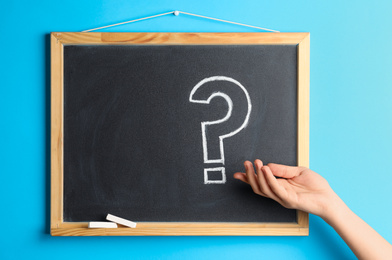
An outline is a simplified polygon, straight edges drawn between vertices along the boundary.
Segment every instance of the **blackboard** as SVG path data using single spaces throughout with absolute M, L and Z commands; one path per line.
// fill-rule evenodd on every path
M 93 221 L 103 221 L 108 213 L 140 223 L 269 223 L 298 225 L 298 211 L 284 208 L 272 200 L 255 195 L 249 186 L 231 177 L 236 171 L 243 171 L 243 161 L 260 158 L 266 163 L 272 162 L 298 166 L 298 124 L 299 44 L 169 44 L 165 43 L 149 44 L 139 43 L 117 44 L 63 44 L 62 49 L 62 92 L 63 96 L 62 113 L 63 152 L 62 179 L 62 222 L 75 223 Z

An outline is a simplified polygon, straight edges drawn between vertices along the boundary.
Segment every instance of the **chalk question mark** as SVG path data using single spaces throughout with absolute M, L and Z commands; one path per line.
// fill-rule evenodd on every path
M 226 182 L 225 167 L 224 145 L 223 140 L 230 137 L 234 136 L 246 127 L 248 123 L 252 107 L 250 97 L 248 92 L 243 85 L 236 80 L 232 78 L 224 76 L 213 76 L 202 80 L 197 84 L 194 87 L 191 92 L 189 97 L 189 101 L 194 103 L 209 104 L 212 99 L 216 97 L 223 97 L 226 101 L 228 105 L 228 111 L 226 115 L 221 119 L 213 121 L 207 121 L 201 122 L 202 141 L 203 147 L 203 155 L 204 163 L 220 163 L 224 165 L 222 167 L 206 168 L 204 170 L 204 184 L 223 184 Z M 231 117 L 233 108 L 233 103 L 231 98 L 226 94 L 222 92 L 213 92 L 208 98 L 204 99 L 196 99 L 193 97 L 198 90 L 206 83 L 214 81 L 227 81 L 233 83 L 241 89 L 246 97 L 248 107 L 246 116 L 241 126 L 235 130 L 227 134 L 221 135 L 220 134 L 219 139 L 220 157 L 217 159 L 210 159 L 208 153 L 208 146 L 206 134 L 206 128 L 211 125 L 221 124 L 226 121 Z M 210 172 L 220 172 L 222 177 L 221 180 L 209 180 L 208 173 Z M 210 84 L 205 87 L 214 87 Z

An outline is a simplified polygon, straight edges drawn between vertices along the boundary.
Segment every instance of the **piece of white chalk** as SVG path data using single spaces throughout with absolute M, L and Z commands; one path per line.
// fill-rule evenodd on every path
M 117 224 L 112 222 L 89 222 L 88 227 L 89 228 L 117 228 Z
M 133 228 L 136 228 L 137 223 L 130 221 L 119 217 L 113 216 L 115 215 L 108 214 L 106 218 L 108 220 L 119 224 Z

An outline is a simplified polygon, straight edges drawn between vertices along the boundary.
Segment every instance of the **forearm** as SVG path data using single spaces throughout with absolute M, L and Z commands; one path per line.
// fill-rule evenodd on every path
M 349 209 L 346 205 L 340 198 L 336 196 L 328 209 L 328 212 L 322 217 L 327 223 L 331 225 L 347 244 L 358 258 L 359 259 L 392 259 L 392 245 L 388 242 L 364 221 Z

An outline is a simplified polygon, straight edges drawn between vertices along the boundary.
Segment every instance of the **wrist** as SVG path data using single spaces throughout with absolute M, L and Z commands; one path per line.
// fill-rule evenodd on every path
M 333 226 L 335 222 L 343 217 L 347 212 L 349 210 L 347 206 L 339 196 L 334 192 L 332 192 L 328 197 L 330 198 L 325 203 L 323 212 L 319 216 L 325 221 L 332 226 Z

